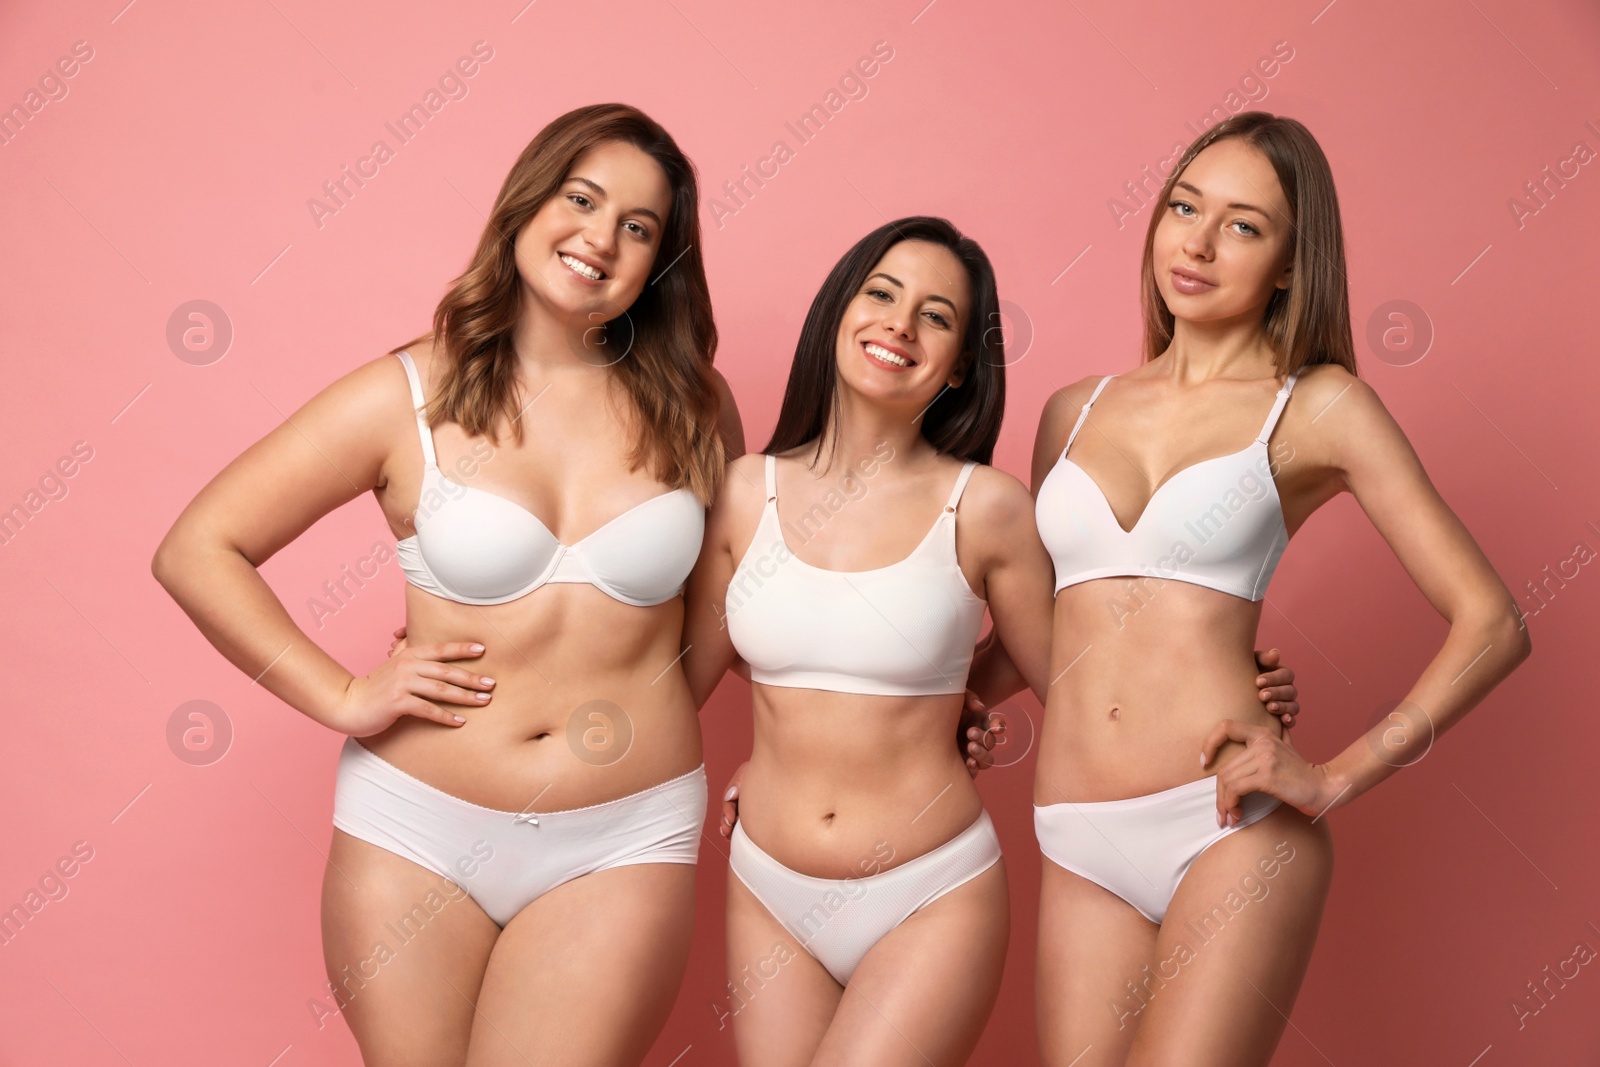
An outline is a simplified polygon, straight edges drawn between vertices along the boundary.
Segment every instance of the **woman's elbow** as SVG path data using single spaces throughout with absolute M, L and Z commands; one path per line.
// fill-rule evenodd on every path
M 1532 653 L 1531 630 L 1513 602 L 1508 609 L 1498 604 L 1486 627 L 1488 631 L 1486 639 L 1490 646 L 1500 650 L 1506 662 L 1507 673 L 1513 670 L 1528 658 Z

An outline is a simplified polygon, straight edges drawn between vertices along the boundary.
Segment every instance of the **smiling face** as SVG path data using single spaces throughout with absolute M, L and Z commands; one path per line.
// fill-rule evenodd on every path
M 524 225 L 515 240 L 515 260 L 523 286 L 535 301 L 560 318 L 592 325 L 612 320 L 632 305 L 648 282 L 671 206 L 671 186 L 657 161 L 629 142 L 612 141 L 590 148 L 577 158 L 559 188 Z
M 1260 316 L 1276 289 L 1287 289 L 1291 279 L 1291 212 L 1272 164 L 1262 152 L 1236 137 L 1210 144 L 1193 159 L 1173 187 L 1165 213 L 1156 227 L 1151 250 L 1154 279 L 1162 297 L 1177 320 L 1220 321 L 1248 315 Z
M 962 351 L 970 312 L 970 284 L 967 270 L 947 247 L 926 241 L 912 240 L 894 244 L 871 270 L 846 307 L 837 332 L 836 359 L 840 383 L 866 396 L 890 400 L 906 399 L 925 407 L 947 386 L 958 387 L 966 374 Z

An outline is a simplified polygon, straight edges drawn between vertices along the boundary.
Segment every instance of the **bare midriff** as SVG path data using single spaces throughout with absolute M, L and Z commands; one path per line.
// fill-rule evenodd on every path
M 406 585 L 408 646 L 465 641 L 484 644 L 485 654 L 453 665 L 495 680 L 492 699 L 482 706 L 438 702 L 438 707 L 466 718 L 466 725 L 453 727 L 406 715 L 382 733 L 359 740 L 372 752 L 427 784 L 475 804 L 504 811 L 555 812 L 607 802 L 638 792 L 694 770 L 703 760 L 698 717 L 680 662 L 683 598 L 644 608 L 619 602 L 590 584 L 548 584 L 519 599 L 498 605 L 463 605 Z
M 983 804 L 954 741 L 964 694 L 881 696 L 753 684 L 754 745 L 740 790 L 738 819 L 753 842 L 779 862 L 808 876 L 837 879 L 863 877 L 890 869 L 934 849 L 967 829 L 979 816 Z
M 1120 578 L 1093 579 L 1061 589 L 1055 600 L 1050 678 L 1034 793 L 1036 805 L 1123 799 L 1160 791 L 1210 776 L 1245 747 L 1240 742 L 1226 740 L 1206 767 L 1201 766 L 1202 743 L 1224 718 L 1281 729 L 1258 695 L 1254 644 L 1262 604 L 1179 580 Z

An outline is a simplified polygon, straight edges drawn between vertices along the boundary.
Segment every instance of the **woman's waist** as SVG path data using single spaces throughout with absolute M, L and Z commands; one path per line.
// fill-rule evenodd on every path
M 743 775 L 739 801 L 739 819 L 753 842 L 784 865 L 811 876 L 833 878 L 860 877 L 886 870 L 933 850 L 971 826 L 983 809 L 980 795 L 957 755 L 952 741 L 950 766 L 942 772 L 872 777 L 810 771 L 795 773 L 753 756 Z
M 433 787 L 479 806 L 503 810 L 567 810 L 619 799 L 691 771 L 703 761 L 698 719 L 689 700 L 634 704 L 601 699 L 538 702 L 538 708 L 496 706 L 502 699 L 498 692 L 489 707 L 463 710 L 468 723 L 454 728 L 406 715 L 380 734 L 358 739 L 367 750 Z
M 1186 695 L 1140 693 L 1131 697 L 1105 691 L 1077 693 L 1053 691 L 1041 734 L 1034 794 L 1036 804 L 1126 799 L 1170 788 L 1213 774 L 1245 748 L 1242 742 L 1225 739 L 1208 762 L 1201 764 L 1202 746 L 1224 719 L 1281 733 L 1280 723 L 1258 700 L 1251 676 L 1242 690 L 1208 691 L 1203 687 L 1182 690 Z

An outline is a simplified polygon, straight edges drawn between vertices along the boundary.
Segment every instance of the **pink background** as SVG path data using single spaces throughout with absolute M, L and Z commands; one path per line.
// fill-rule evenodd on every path
M 9 8 L 0 18 L 0 105 L 16 104 L 80 39 L 94 54 L 0 151 L 0 218 L 7 261 L 0 510 L 18 503 L 82 440 L 94 454 L 0 551 L 9 682 L 0 794 L 9 817 L 0 868 L 0 909 L 19 902 L 81 840 L 94 856 L 0 953 L 4 1063 L 356 1064 L 356 1044 L 338 1019 L 319 1031 L 307 1004 L 323 987 L 317 905 L 339 738 L 288 709 L 221 658 L 148 574 L 153 549 L 182 506 L 224 464 L 344 371 L 422 330 L 445 284 L 465 263 L 505 171 L 540 126 L 573 106 L 614 99 L 637 104 L 669 128 L 699 167 L 707 198 L 786 139 L 795 157 L 719 228 L 707 203 L 705 249 L 723 342 L 718 361 L 738 397 L 752 447 L 767 439 L 803 313 L 828 268 L 852 242 L 888 217 L 942 214 L 985 244 L 1031 346 L 1015 367 L 997 464 L 1024 478 L 1040 405 L 1051 390 L 1086 373 L 1127 368 L 1137 353 L 1137 258 L 1148 208 L 1119 230 L 1108 204 L 1145 164 L 1156 164 L 1282 40 L 1294 57 L 1253 85 L 1261 108 L 1302 119 L 1326 148 L 1340 186 L 1360 368 L 1401 422 L 1446 497 L 1528 609 L 1527 583 L 1600 541 L 1593 316 L 1600 164 L 1588 163 L 1520 223 L 1507 202 L 1582 142 L 1600 150 L 1600 15 L 1582 2 L 1123 4 L 824 3 L 473 4 L 450 11 L 286 0 L 244 5 L 112 1 Z M 1588 966 L 1519 1030 L 1511 1005 L 1544 968 L 1600 942 L 1592 676 L 1600 577 L 1581 567 L 1532 619 L 1537 656 L 1417 765 L 1334 815 L 1338 870 L 1316 953 L 1276 1064 L 1549 1064 L 1600 1063 L 1600 976 Z M 1279 644 L 1298 671 L 1306 710 L 1299 746 L 1327 759 L 1404 692 L 1443 639 L 1444 627 L 1348 496 L 1295 537 L 1265 611 L 1262 644 Z M 330 516 L 262 568 L 295 619 L 354 672 L 370 670 L 401 620 L 401 575 L 393 565 L 318 631 L 305 602 L 388 532 L 365 498 Z M 1032 969 L 1038 862 L 1028 811 L 1032 757 L 981 778 L 1014 877 L 1014 929 L 1005 986 L 974 1063 L 1034 1063 Z M 647 1063 L 732 1063 L 731 1031 L 718 1029 L 725 857 L 714 828 L 703 844 L 697 943 L 675 1014 Z M 336 214 L 315 222 L 307 204 L 480 39 L 494 58 Z M 198 698 L 221 706 L 235 734 L 224 759 L 206 767 L 179 761 L 165 738 L 174 708 Z M 195 298 L 219 304 L 235 332 L 225 357 L 202 367 L 179 360 L 166 340 L 169 315 Z M 731 678 L 705 712 L 708 772 L 717 791 L 750 743 L 745 683 Z M 785 130 L 881 40 L 894 55 L 810 144 Z M 1410 300 L 1434 337 L 1426 354 L 1374 350 L 1367 322 L 1390 300 Z

